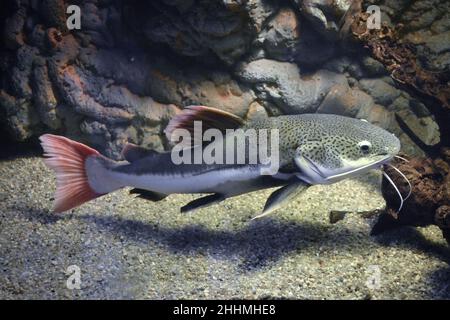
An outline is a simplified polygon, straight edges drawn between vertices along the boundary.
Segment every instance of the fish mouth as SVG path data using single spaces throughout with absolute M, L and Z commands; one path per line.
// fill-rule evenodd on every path
M 375 161 L 363 166 L 347 170 L 337 174 L 326 177 L 325 176 L 325 180 L 332 182 L 333 181 L 357 175 L 361 173 L 366 172 L 372 169 L 380 168 L 386 163 L 390 161 L 393 157 L 392 155 L 378 155 L 377 158 L 381 156 L 383 156 L 381 158 Z
M 327 174 L 326 169 L 320 167 L 316 164 L 308 157 L 302 156 L 306 161 L 308 165 L 308 169 L 312 171 L 318 177 L 320 177 L 320 183 L 328 184 L 332 183 L 351 177 L 355 176 L 373 169 L 381 168 L 385 164 L 389 162 L 394 156 L 390 154 L 381 154 L 374 157 L 379 158 L 365 165 L 354 168 L 350 168 L 346 170 L 333 174 Z

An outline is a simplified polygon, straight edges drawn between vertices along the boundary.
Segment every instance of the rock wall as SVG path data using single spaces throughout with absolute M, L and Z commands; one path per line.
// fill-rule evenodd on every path
M 272 115 L 314 112 L 334 113 L 364 118 L 396 133 L 402 139 L 404 151 L 411 154 L 422 154 L 421 150 L 403 133 L 395 120 L 394 114 L 398 115 L 425 144 L 432 145 L 439 141 L 439 129 L 427 109 L 422 103 L 396 87 L 383 65 L 371 58 L 364 49 L 342 40 L 339 33 L 340 24 L 351 0 L 294 0 L 290 1 L 260 0 L 183 0 L 127 1 L 109 0 L 70 1 L 81 7 L 81 30 L 68 30 L 66 26 L 68 3 L 62 0 L 6 0 L 1 3 L 2 27 L 2 43 L 0 49 L 0 110 L 2 124 L 18 142 L 48 132 L 55 132 L 84 141 L 98 148 L 108 156 L 119 158 L 122 145 L 128 141 L 156 149 L 164 149 L 169 146 L 162 133 L 169 119 L 186 105 L 199 104 L 217 107 L 246 118 L 264 117 Z M 372 2 L 381 6 L 382 20 L 390 25 L 403 24 L 403 38 L 417 46 L 417 54 L 426 67 L 437 72 L 449 72 L 450 45 L 449 2 L 445 0 L 394 1 L 382 0 L 363 3 L 364 8 Z

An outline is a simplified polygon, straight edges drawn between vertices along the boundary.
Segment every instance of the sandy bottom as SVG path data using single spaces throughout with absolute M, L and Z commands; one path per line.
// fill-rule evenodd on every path
M 285 208 L 263 219 L 250 221 L 251 217 L 260 212 L 270 191 L 257 192 L 235 198 L 191 214 L 181 214 L 178 208 L 196 197 L 189 195 L 175 195 L 157 203 L 136 199 L 123 190 L 101 198 L 65 214 L 51 214 L 51 207 L 55 184 L 54 177 L 39 158 L 30 157 L 0 162 L 0 299 L 33 299 L 136 298 L 140 299 L 255 298 L 342 299 L 423 299 L 450 298 L 450 251 L 438 228 L 402 228 L 374 238 L 368 235 L 375 218 L 365 218 L 355 212 L 383 208 L 384 202 L 379 191 L 380 175 L 375 173 L 353 180 L 349 180 L 330 186 L 314 186 Z M 329 224 L 329 210 L 348 210 L 353 211 L 336 224 Z M 79 267 L 81 284 L 80 290 L 67 285 L 67 280 L 74 278 Z

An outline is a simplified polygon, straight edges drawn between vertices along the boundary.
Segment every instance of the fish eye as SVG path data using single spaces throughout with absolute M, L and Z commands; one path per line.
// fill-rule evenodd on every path
M 364 141 L 359 142 L 358 145 L 362 153 L 367 154 L 370 150 L 372 145 L 371 144 L 369 141 L 364 140 Z

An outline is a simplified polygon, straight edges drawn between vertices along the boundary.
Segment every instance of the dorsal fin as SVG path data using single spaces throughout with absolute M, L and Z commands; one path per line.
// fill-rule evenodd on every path
M 227 129 L 236 129 L 240 127 L 244 124 L 244 120 L 237 116 L 228 112 L 219 109 L 203 106 L 187 106 L 184 110 L 173 118 L 171 120 L 164 131 L 169 141 L 173 141 L 172 134 L 176 129 L 185 129 L 189 131 L 192 137 L 194 134 L 194 121 L 202 121 L 202 130 L 204 131 L 211 128 L 215 128 L 223 132 Z
M 123 158 L 129 162 L 133 162 L 144 157 L 152 156 L 155 155 L 159 154 L 157 151 L 145 148 L 131 143 L 127 143 L 123 148 L 121 154 Z

